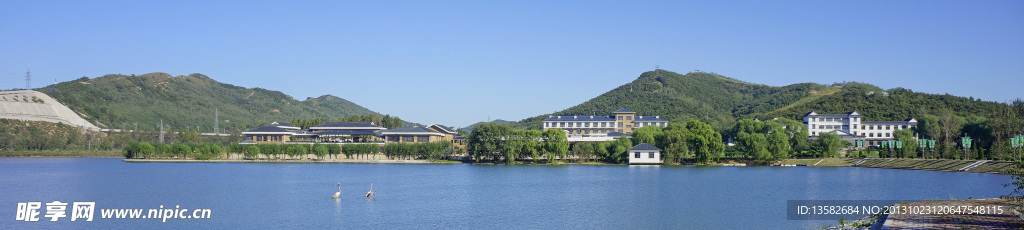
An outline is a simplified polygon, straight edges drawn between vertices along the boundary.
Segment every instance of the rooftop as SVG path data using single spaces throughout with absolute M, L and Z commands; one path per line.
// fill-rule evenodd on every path
M 641 144 L 635 146 L 629 149 L 628 150 L 628 151 L 641 150 L 656 150 L 660 151 L 661 149 L 649 144 L 645 143 L 641 143 Z
M 278 125 L 266 125 L 268 126 L 263 126 L 255 129 L 244 132 L 245 133 L 257 133 L 255 132 L 262 133 L 295 133 L 293 132 L 285 129 L 277 126 Z
M 605 116 L 552 116 L 548 118 L 543 121 L 615 121 L 615 117 Z
M 631 110 L 624 108 L 621 109 L 614 112 L 612 113 L 634 113 L 636 112 Z
M 660 116 L 636 116 L 634 120 L 639 121 L 667 121 L 666 119 L 660 118 Z
M 413 135 L 444 135 L 440 133 L 423 127 L 413 127 L 409 128 L 401 128 L 381 131 L 380 133 L 384 135 L 410 134 Z
M 440 130 L 440 131 L 451 134 L 456 134 L 457 132 L 451 128 L 443 125 L 433 124 L 430 125 L 426 127 L 433 127 Z
M 819 114 L 813 111 L 804 115 L 804 117 L 812 116 L 823 117 L 841 117 L 856 116 L 860 116 L 862 115 L 856 112 L 857 111 L 853 111 L 843 114 Z
M 375 135 L 380 131 L 370 130 L 329 130 L 327 131 L 317 131 L 311 133 L 320 136 L 347 136 L 368 135 Z
M 324 122 L 323 124 L 316 126 L 310 128 L 313 129 L 337 129 L 341 128 L 356 129 L 386 129 L 376 125 L 372 122 Z

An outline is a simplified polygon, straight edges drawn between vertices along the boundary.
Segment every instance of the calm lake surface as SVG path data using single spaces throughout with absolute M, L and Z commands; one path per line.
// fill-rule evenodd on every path
M 832 221 L 786 220 L 786 200 L 939 200 L 996 197 L 1010 193 L 1001 184 L 1011 181 L 1008 175 L 863 168 L 769 167 L 561 166 L 347 164 L 323 163 L 126 163 L 118 159 L 84 158 L 0 158 L 0 229 L 42 228 L 169 228 L 234 229 L 271 228 L 422 229 L 762 229 L 809 229 Z M 17 202 L 41 201 L 45 203 L 55 201 L 68 202 L 95 201 L 96 209 L 93 222 L 70 221 L 69 217 L 52 222 L 40 215 L 40 222 L 15 222 Z M 100 219 L 100 208 L 157 208 L 161 205 L 186 209 L 211 208 L 211 219 Z M 374 199 L 363 198 L 372 182 L 378 193 Z M 340 181 L 342 188 L 340 200 L 331 199 Z

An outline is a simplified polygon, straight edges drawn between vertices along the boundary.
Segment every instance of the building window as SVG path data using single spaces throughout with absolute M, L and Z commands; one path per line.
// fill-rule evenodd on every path
M 824 125 L 819 125 L 818 129 L 825 129 Z
M 632 116 L 626 116 L 626 120 L 632 120 Z
M 886 137 L 890 137 L 891 133 L 886 133 L 885 137 L 886 135 Z
M 633 126 L 631 125 L 626 125 L 626 128 L 630 128 Z
M 415 142 L 414 137 L 415 136 L 401 136 L 402 140 L 402 142 Z
M 422 136 L 418 136 L 418 142 L 430 142 L 429 136 L 425 135 L 420 135 Z
M 892 125 L 886 125 L 885 129 L 886 127 L 886 130 L 890 130 L 891 126 Z
M 623 129 L 618 129 L 618 132 L 621 133 L 623 132 Z
M 584 123 L 584 127 L 590 127 L 590 123 L 588 122 L 589 123 Z
M 560 127 L 565 127 L 565 122 L 560 122 Z
M 869 133 L 869 137 L 874 137 L 874 133 Z
M 618 115 L 617 120 L 623 120 L 623 116 L 619 116 Z
M 635 158 L 639 159 L 641 157 L 640 154 L 642 153 L 638 152 L 635 152 L 634 157 Z
M 623 127 L 623 122 L 618 122 L 618 127 Z
M 857 129 L 857 125 L 855 124 L 854 123 L 852 127 L 854 128 L 852 129 Z
M 606 127 L 607 126 L 607 122 L 601 122 L 601 127 Z
M 399 136 L 391 135 L 392 136 L 388 136 L 387 139 L 388 142 L 399 142 Z
M 649 158 L 655 158 L 655 153 L 653 152 L 649 152 Z

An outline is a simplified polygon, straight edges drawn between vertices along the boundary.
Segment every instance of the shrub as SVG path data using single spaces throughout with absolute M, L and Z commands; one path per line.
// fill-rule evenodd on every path
M 248 146 L 245 156 L 252 158 L 255 158 L 260 153 L 260 149 L 258 146 L 254 145 L 249 145 L 251 146 Z

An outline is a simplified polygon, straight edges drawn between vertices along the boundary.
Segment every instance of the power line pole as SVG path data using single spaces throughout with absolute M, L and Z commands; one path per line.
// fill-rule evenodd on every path
M 164 132 L 163 130 L 164 126 L 162 120 L 160 121 L 159 132 L 159 141 L 162 145 L 164 142 Z
M 30 70 L 27 70 L 26 73 L 25 77 L 26 81 L 26 88 L 24 89 L 31 89 L 30 84 L 31 75 Z
M 219 112 L 218 108 L 215 108 L 215 121 L 214 130 L 214 134 L 219 134 Z

